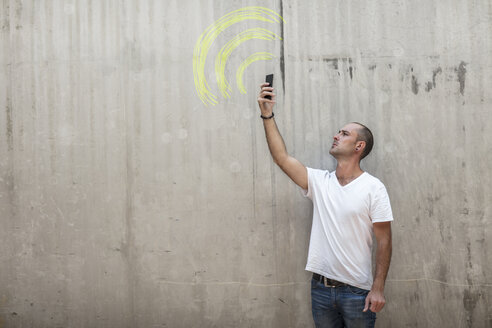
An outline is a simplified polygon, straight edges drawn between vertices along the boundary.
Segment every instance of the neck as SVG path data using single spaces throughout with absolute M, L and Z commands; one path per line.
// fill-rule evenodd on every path
M 336 174 L 337 178 L 340 180 L 348 180 L 350 181 L 356 178 L 362 174 L 363 172 L 360 167 L 360 165 L 358 161 L 340 159 L 340 160 L 337 161 Z

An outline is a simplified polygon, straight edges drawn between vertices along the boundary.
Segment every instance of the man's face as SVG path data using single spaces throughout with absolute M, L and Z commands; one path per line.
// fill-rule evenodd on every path
M 349 123 L 342 128 L 333 138 L 333 143 L 329 152 L 333 156 L 338 159 L 344 157 L 350 157 L 357 153 L 361 154 L 360 151 L 356 151 L 356 149 L 360 150 L 362 146 L 361 141 L 357 142 L 358 131 L 361 127 L 357 124 L 353 123 Z

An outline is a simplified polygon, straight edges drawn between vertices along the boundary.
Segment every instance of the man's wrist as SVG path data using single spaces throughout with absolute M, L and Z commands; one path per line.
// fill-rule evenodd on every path
M 272 112 L 269 113 L 271 114 L 266 114 L 262 113 L 260 116 L 262 119 L 267 120 L 265 119 L 270 119 L 274 117 L 274 113 Z
M 370 289 L 380 291 L 382 291 L 380 292 L 384 291 L 384 283 L 376 282 L 377 281 L 373 282 L 372 288 Z

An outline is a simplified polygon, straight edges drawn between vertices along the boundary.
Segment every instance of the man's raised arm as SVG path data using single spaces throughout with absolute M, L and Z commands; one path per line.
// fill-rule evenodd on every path
M 275 163 L 299 186 L 304 189 L 308 189 L 308 180 L 306 167 L 299 161 L 288 154 L 283 140 L 273 117 L 273 107 L 275 103 L 276 96 L 273 92 L 273 88 L 268 87 L 268 83 L 263 83 L 261 86 L 261 91 L 258 98 L 258 103 L 261 111 L 261 115 L 266 118 L 263 119 L 265 132 L 269 149 Z M 264 97 L 266 96 L 271 96 L 271 100 Z

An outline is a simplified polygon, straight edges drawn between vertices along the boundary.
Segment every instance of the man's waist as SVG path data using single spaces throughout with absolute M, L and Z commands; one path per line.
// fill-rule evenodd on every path
M 349 286 L 349 284 L 345 283 L 332 279 L 326 277 L 316 273 L 313 273 L 313 279 L 322 283 L 326 286 L 324 287 L 336 287 Z

